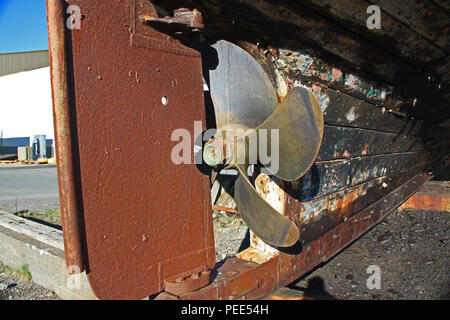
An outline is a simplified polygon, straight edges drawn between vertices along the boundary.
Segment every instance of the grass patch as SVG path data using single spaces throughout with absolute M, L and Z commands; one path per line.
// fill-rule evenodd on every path
M 15 269 L 3 264 L 4 263 L 0 262 L 0 273 L 4 273 L 12 275 L 16 275 L 23 279 L 30 281 L 32 280 L 32 276 L 29 270 L 27 265 L 23 265 L 20 269 Z
M 25 218 L 30 218 L 39 220 L 55 225 L 60 226 L 62 225 L 61 216 L 61 212 L 59 208 L 58 209 L 50 210 L 43 213 L 41 213 L 30 211 L 21 212 L 17 214 L 19 216 Z
M 215 211 L 213 214 L 213 221 L 214 229 L 216 230 L 221 229 L 225 229 L 231 227 L 236 227 L 245 226 L 244 222 L 241 218 L 234 214 L 218 213 L 220 212 Z

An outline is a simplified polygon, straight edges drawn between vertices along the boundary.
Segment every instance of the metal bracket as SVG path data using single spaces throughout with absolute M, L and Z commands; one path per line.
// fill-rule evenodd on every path
M 170 280 L 164 280 L 165 288 L 165 292 L 175 295 L 179 295 L 184 293 L 188 293 L 199 289 L 204 287 L 210 284 L 211 280 L 211 272 L 208 268 L 202 271 L 191 275 L 186 277 L 178 277 L 174 279 Z
M 179 9 L 174 11 L 174 17 L 159 18 L 156 10 L 152 3 L 147 0 L 131 0 L 130 15 L 130 23 L 131 45 L 135 47 L 145 48 L 156 51 L 162 52 L 166 52 L 178 55 L 200 57 L 200 53 L 196 50 L 181 43 L 188 38 L 193 38 L 199 32 L 193 30 L 200 29 L 202 20 L 200 12 L 196 10 L 191 11 L 186 9 Z
M 183 35 L 195 33 L 198 33 L 204 29 L 203 19 L 201 13 L 196 9 L 192 10 L 185 8 L 175 9 L 172 17 L 167 16 L 162 18 L 156 17 L 149 15 L 144 15 L 140 17 L 142 21 L 151 26 L 158 29 L 163 32 L 172 33 L 176 35 Z

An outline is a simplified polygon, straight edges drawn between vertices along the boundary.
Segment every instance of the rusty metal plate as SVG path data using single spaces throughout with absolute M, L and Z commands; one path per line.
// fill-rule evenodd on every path
M 81 226 L 84 259 L 89 281 L 94 292 L 100 299 L 139 299 L 163 291 L 165 281 L 206 271 L 215 265 L 215 254 L 211 214 L 209 179 L 192 164 L 175 165 L 171 159 L 172 148 L 180 142 L 171 142 L 172 132 L 180 127 L 189 131 L 194 142 L 194 122 L 205 120 L 200 56 L 194 50 L 140 22 L 139 14 L 156 14 L 149 1 L 130 0 L 126 1 L 70 0 L 67 5 L 78 5 L 82 15 L 81 28 L 67 31 L 67 49 L 71 102 L 71 125 L 74 129 L 71 136 L 57 141 L 58 154 L 73 141 L 73 166 Z M 63 216 L 66 231 L 71 221 Z M 66 240 L 66 248 L 72 248 L 69 235 Z M 61 44 L 50 41 L 50 49 Z M 57 132 L 63 129 L 55 119 Z M 65 183 L 65 177 L 60 177 L 60 185 Z M 49 14 L 49 24 L 55 23 Z M 54 77 L 57 68 L 52 65 Z M 55 109 L 55 118 L 61 117 Z M 49 5 L 59 0 L 49 0 Z M 62 197 L 70 196 L 62 192 Z

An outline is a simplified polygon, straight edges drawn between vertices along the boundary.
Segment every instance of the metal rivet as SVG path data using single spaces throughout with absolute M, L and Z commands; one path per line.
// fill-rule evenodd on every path
M 161 102 L 163 105 L 167 105 L 168 104 L 168 100 L 166 96 L 164 96 L 161 98 Z

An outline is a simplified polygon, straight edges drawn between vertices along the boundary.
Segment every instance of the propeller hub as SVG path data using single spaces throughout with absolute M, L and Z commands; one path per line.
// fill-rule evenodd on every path
M 213 138 L 205 144 L 203 154 L 204 161 L 211 167 L 215 167 L 224 163 L 225 159 L 224 155 L 224 151 L 223 144 L 216 141 Z

